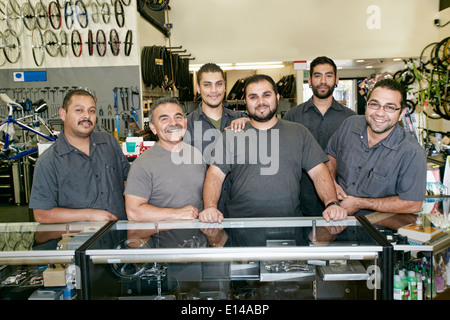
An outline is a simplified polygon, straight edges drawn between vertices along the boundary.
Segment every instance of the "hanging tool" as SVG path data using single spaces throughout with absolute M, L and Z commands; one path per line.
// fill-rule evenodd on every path
M 114 135 L 117 140 L 119 140 L 120 132 L 119 115 L 117 99 L 117 89 L 118 89 L 117 87 L 113 89 L 114 93 L 114 107 L 116 111 L 116 116 L 115 114 L 116 120 L 116 127 L 114 131 Z
M 124 97 L 126 106 L 126 110 L 129 111 L 129 107 L 128 92 L 128 88 L 123 88 L 124 92 Z
M 139 110 L 140 108 L 140 104 L 139 91 L 137 86 L 136 86 L 134 91 L 132 86 L 130 86 L 131 100 L 132 104 L 132 108 L 134 108 L 135 110 Z M 136 108 L 135 107 L 134 102 L 134 98 L 133 100 L 134 95 L 138 95 L 137 96 L 138 107 Z

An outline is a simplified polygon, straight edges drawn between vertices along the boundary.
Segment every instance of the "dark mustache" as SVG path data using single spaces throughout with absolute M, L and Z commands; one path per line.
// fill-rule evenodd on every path
M 82 120 L 78 122 L 78 125 L 84 122 L 87 122 L 91 124 L 92 125 L 94 124 L 89 120 Z

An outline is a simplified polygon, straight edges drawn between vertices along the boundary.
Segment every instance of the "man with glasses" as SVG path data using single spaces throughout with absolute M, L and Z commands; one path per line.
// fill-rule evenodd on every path
M 373 211 L 399 213 L 413 213 L 419 211 L 425 197 L 426 175 L 426 155 L 424 150 L 410 133 L 404 130 L 398 123 L 406 113 L 405 90 L 397 81 L 390 79 L 384 79 L 377 82 L 369 94 L 365 116 L 354 116 L 346 119 L 331 138 L 326 149 L 330 161 L 326 162 L 331 174 L 336 179 L 336 188 L 341 206 L 346 209 L 349 215 L 363 215 Z

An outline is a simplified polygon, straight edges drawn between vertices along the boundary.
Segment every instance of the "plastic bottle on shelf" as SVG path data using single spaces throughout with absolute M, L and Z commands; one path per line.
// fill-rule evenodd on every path
M 444 279 L 441 267 L 439 263 L 436 268 L 435 276 L 436 280 L 436 292 L 439 293 L 444 291 Z
M 426 300 L 427 298 L 427 294 L 428 286 L 427 282 L 428 278 L 427 271 L 425 266 L 423 266 L 421 271 L 421 275 L 423 286 L 423 300 Z
M 429 299 L 429 300 L 436 296 L 436 280 L 433 269 L 431 268 L 430 267 L 428 271 L 427 284 L 427 299 Z
M 409 299 L 407 300 L 417 300 L 417 279 L 414 271 L 410 270 L 409 272 L 408 270 L 408 278 L 407 276 L 408 281 Z
M 419 271 L 419 268 L 417 264 L 414 271 L 417 279 L 417 300 L 423 300 L 423 282 L 422 275 Z
M 403 281 L 401 279 L 400 275 L 394 275 L 394 292 L 393 296 L 394 300 L 404 300 L 405 296 L 405 289 Z
M 445 284 L 448 288 L 450 285 L 450 255 L 449 257 L 450 252 L 447 252 L 445 267 L 446 265 L 446 279 Z
M 399 272 L 400 279 L 403 285 L 404 290 L 403 300 L 408 300 L 409 296 L 408 283 L 405 271 L 404 269 L 400 269 Z

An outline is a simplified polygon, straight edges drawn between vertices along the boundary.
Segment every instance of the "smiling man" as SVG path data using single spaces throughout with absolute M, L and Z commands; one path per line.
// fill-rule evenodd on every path
M 96 99 L 89 92 L 79 89 L 68 92 L 63 101 L 63 106 L 59 111 L 60 117 L 64 123 L 64 127 L 57 140 L 38 158 L 34 172 L 29 207 L 33 209 L 35 220 L 41 223 L 55 223 L 90 220 L 109 220 L 126 219 L 123 191 L 129 168 L 129 164 L 118 143 L 111 134 L 103 132 L 94 132 L 96 121 Z
M 319 56 L 310 63 L 310 75 L 308 79 L 309 85 L 314 95 L 307 101 L 290 109 L 285 115 L 283 119 L 300 123 L 307 127 L 324 151 L 328 142 L 332 135 L 337 129 L 344 119 L 357 114 L 355 112 L 335 100 L 333 96 L 334 89 L 338 85 L 339 79 L 337 75 L 337 68 L 333 60 L 324 56 Z M 306 216 L 320 216 L 325 206 L 318 196 L 313 183 L 307 172 L 303 172 L 303 176 L 301 182 L 301 206 L 302 214 Z
M 330 160 L 327 164 L 332 175 L 336 179 L 338 196 L 342 207 L 346 208 L 348 213 L 352 215 L 360 215 L 369 213 L 373 211 L 399 213 L 413 213 L 419 211 L 425 197 L 426 177 L 426 156 L 425 151 L 412 136 L 398 124 L 406 113 L 405 92 L 403 86 L 393 79 L 385 79 L 377 82 L 368 95 L 367 109 L 364 116 L 354 116 L 346 119 L 329 141 L 326 151 Z
M 279 101 L 276 85 L 270 76 L 257 74 L 251 77 L 246 82 L 244 92 L 247 109 L 250 120 L 242 131 L 236 132 L 228 130 L 222 136 L 215 148 L 214 160 L 208 169 L 205 180 L 203 196 L 205 209 L 199 214 L 199 219 L 204 222 L 221 222 L 223 218 L 252 217 L 292 217 L 301 215 L 299 194 L 302 169 L 306 170 L 311 177 L 323 202 L 328 204 L 322 214 L 326 220 L 346 219 L 346 212 L 337 202 L 335 186 L 326 166 L 327 157 L 309 131 L 301 124 L 278 119 L 276 115 Z M 223 181 L 228 175 L 231 181 L 230 198 L 225 204 L 225 213 L 218 210 L 218 202 Z
M 206 164 L 199 150 L 183 142 L 182 139 L 186 131 L 187 120 L 178 101 L 174 98 L 161 98 L 151 105 L 151 112 L 149 116 L 150 128 L 159 139 L 157 143 L 138 157 L 132 164 L 128 178 L 125 193 L 125 202 L 128 219 L 139 221 L 152 221 L 172 219 L 197 219 L 199 211 L 203 209 L 202 198 L 203 185 L 206 169 Z

